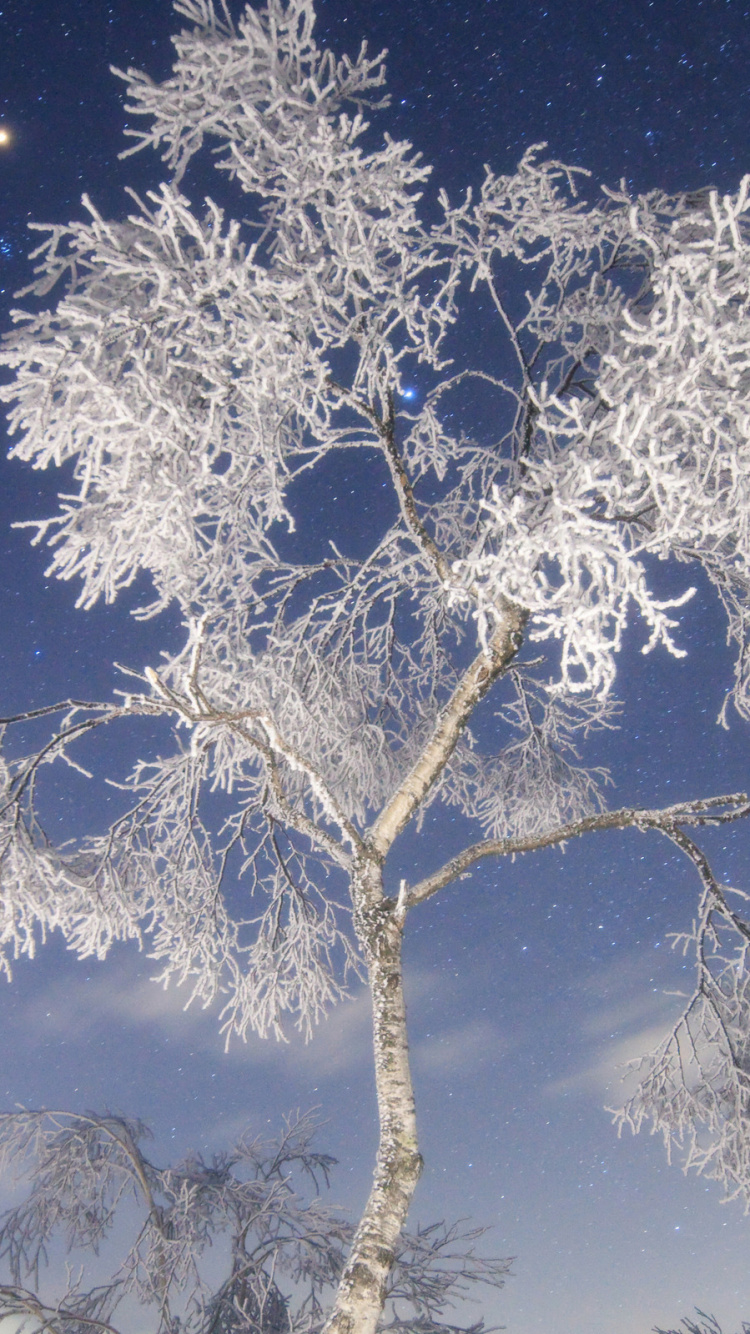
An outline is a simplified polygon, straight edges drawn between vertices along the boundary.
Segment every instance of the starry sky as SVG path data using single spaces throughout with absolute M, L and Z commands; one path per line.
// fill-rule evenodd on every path
M 669 934 L 691 920 L 697 886 L 666 846 L 634 833 L 610 834 L 501 868 L 488 865 L 412 914 L 406 949 L 416 1091 L 426 1169 L 415 1204 L 414 1221 L 467 1216 L 492 1227 L 491 1250 L 515 1257 L 514 1276 L 483 1313 L 518 1334 L 646 1334 L 656 1323 L 668 1328 L 697 1306 L 715 1313 L 730 1334 L 750 1315 L 750 1224 L 737 1205 L 720 1205 L 716 1189 L 667 1165 L 661 1145 L 648 1137 L 617 1139 L 603 1106 L 619 1099 L 618 1065 L 659 1038 L 679 1002 L 664 993 L 686 984 L 683 960 L 669 949 Z M 319 0 L 318 34 L 339 50 L 388 46 L 392 104 L 385 127 L 416 142 L 451 196 L 481 179 L 483 161 L 508 172 L 528 145 L 545 139 L 553 156 L 591 170 L 595 181 L 635 189 L 735 188 L 750 163 L 750 8 L 737 0 L 567 0 L 522 5 L 504 0 Z M 77 963 L 54 941 L 0 986 L 0 1106 L 109 1107 L 142 1117 L 156 1130 L 155 1157 L 225 1147 L 244 1126 L 271 1131 L 289 1108 L 319 1106 L 327 1123 L 320 1143 L 341 1159 L 332 1194 L 356 1213 L 365 1199 L 375 1143 L 374 1099 L 370 1091 L 367 1003 L 360 993 L 334 1013 L 309 1046 L 250 1043 L 224 1053 L 214 1014 L 182 1010 L 183 998 L 153 986 L 148 960 L 124 947 L 102 964 Z M 26 278 L 27 222 L 79 218 L 84 189 L 106 215 L 124 212 L 123 185 L 148 189 L 159 181 L 159 163 L 143 155 L 121 164 L 123 112 L 109 65 L 145 67 L 157 79 L 168 73 L 173 15 L 165 0 L 0 0 L 0 122 L 13 141 L 0 152 L 0 313 Z M 708 593 L 701 588 L 682 618 L 683 661 L 641 656 L 632 643 L 622 655 L 618 689 L 625 706 L 621 733 L 601 739 L 595 759 L 613 770 L 612 803 L 661 803 L 750 786 L 747 733 L 738 721 L 725 733 L 715 722 L 731 674 L 720 617 Z M 151 663 L 175 627 L 132 622 L 124 606 L 77 613 L 74 588 L 44 580 L 45 557 L 10 522 L 50 513 L 55 481 L 2 461 L 0 481 L 0 700 L 3 714 L 74 694 L 107 699 L 115 683 L 112 662 Z M 718 874 L 746 886 L 750 869 L 750 827 L 707 838 Z M 461 822 L 434 815 L 425 822 L 435 864 L 467 841 Z M 391 873 L 415 877 L 422 851 L 406 838 Z M 74 783 L 68 796 L 71 820 L 87 791 Z

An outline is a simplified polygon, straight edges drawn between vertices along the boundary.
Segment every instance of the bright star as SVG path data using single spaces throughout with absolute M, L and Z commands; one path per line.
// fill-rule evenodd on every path
M 8 129 L 4 127 L 0 127 L 0 147 L 4 147 L 9 145 L 11 141 L 11 135 Z

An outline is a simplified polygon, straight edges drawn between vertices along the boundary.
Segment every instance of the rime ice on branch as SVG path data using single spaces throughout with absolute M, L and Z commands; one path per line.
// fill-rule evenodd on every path
M 88 220 L 44 229 L 26 312 L 4 348 L 14 456 L 39 468 L 68 464 L 75 485 L 34 537 L 50 545 L 52 574 L 77 581 L 84 609 L 148 575 L 153 593 L 137 615 L 178 608 L 185 625 L 184 649 L 145 671 L 115 705 L 66 700 L 43 751 L 8 763 L 2 832 L 3 938 L 9 956 L 33 952 L 36 935 L 58 927 L 78 953 L 103 955 L 114 940 L 144 937 L 166 980 L 188 981 L 201 1004 L 222 995 L 226 1034 L 277 1033 L 291 1020 L 307 1030 L 342 992 L 348 969 L 366 967 L 372 992 L 381 1143 L 372 1194 L 352 1247 L 328 1331 L 369 1334 L 377 1321 L 391 1261 L 420 1169 L 409 1064 L 399 949 L 408 912 L 481 859 L 537 849 L 607 827 L 650 829 L 674 840 L 696 868 L 703 898 L 688 944 L 697 955 L 697 996 L 625 1114 L 634 1126 L 647 1117 L 671 1140 L 697 1134 L 690 1157 L 733 1190 L 750 1191 L 747 1069 L 743 898 L 718 883 L 687 828 L 744 817 L 747 798 L 737 793 L 653 811 L 604 811 L 602 774 L 583 763 L 589 731 L 614 724 L 613 679 L 627 621 L 640 626 L 645 649 L 681 655 L 677 609 L 690 616 L 691 571 L 700 565 L 724 607 L 738 662 L 731 698 L 742 716 L 750 712 L 746 635 L 750 562 L 748 227 L 747 179 L 735 197 L 577 193 L 584 175 L 529 149 L 512 175 L 486 174 L 479 194 L 421 204 L 431 176 L 410 144 L 377 137 L 384 76 L 383 56 L 336 59 L 316 46 L 310 0 L 276 0 L 235 20 L 208 0 L 180 0 L 174 7 L 192 25 L 176 38 L 174 74 L 162 84 L 128 71 L 128 114 L 145 118 L 134 145 L 160 151 L 168 178 L 123 221 L 107 222 L 87 199 Z M 126 725 L 142 713 L 174 724 L 173 753 L 135 766 L 122 813 L 110 829 L 59 851 L 46 840 L 33 804 L 46 764 L 75 760 L 76 744 L 95 728 Z M 475 822 L 479 842 L 393 899 L 383 889 L 391 845 L 434 802 L 456 807 Z M 352 505 L 352 534 L 370 550 L 324 545 L 300 498 L 308 475 L 353 455 L 363 503 Z M 210 199 L 191 200 L 192 159 L 206 150 L 237 202 L 235 217 Z M 491 744 L 470 729 L 477 708 L 490 694 L 504 735 Z M 658 594 L 658 561 L 686 566 L 683 591 L 670 601 Z M 497 316 L 497 343 L 475 336 L 478 293 Z M 387 487 L 392 512 L 379 528 L 360 514 Z M 685 1090 L 676 1045 L 692 1041 L 696 1076 Z M 461 425 L 478 402 L 492 429 Z
M 352 1235 L 352 1224 L 321 1198 L 336 1160 L 313 1149 L 314 1119 L 310 1116 L 289 1118 L 277 1141 L 265 1141 L 244 1135 L 230 1151 L 207 1160 L 194 1154 L 172 1167 L 160 1168 L 145 1154 L 148 1127 L 123 1116 L 23 1110 L 0 1116 L 0 1165 L 27 1188 L 21 1201 L 0 1217 L 0 1256 L 6 1260 L 12 1282 L 0 1284 L 0 1317 L 13 1316 L 24 1331 L 120 1333 L 123 1304 L 133 1300 L 150 1312 L 157 1334 L 317 1334 L 325 1320 L 326 1297 L 337 1284 Z M 502 1288 L 510 1262 L 476 1256 L 475 1245 L 483 1230 L 437 1224 L 402 1236 L 388 1285 L 383 1330 L 400 1331 L 417 1325 L 424 1334 L 492 1334 L 481 1321 L 467 1331 L 449 1319 L 456 1301 L 474 1284 Z M 50 1242 L 64 1239 L 75 1259 L 113 1249 L 114 1222 L 118 1222 L 113 1277 L 89 1289 L 84 1285 L 85 1266 L 68 1265 L 69 1289 L 53 1300 L 41 1301 L 36 1291 Z M 224 1281 L 216 1287 L 217 1249 L 224 1264 Z M 205 1268 L 210 1252 L 213 1258 L 211 1283 Z

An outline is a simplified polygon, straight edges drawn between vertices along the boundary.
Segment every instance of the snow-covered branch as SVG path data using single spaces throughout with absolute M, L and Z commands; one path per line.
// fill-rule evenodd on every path
M 443 867 L 405 891 L 404 898 L 408 909 L 431 897 L 441 889 L 463 875 L 478 862 L 491 857 L 515 856 L 561 845 L 585 834 L 615 829 L 635 828 L 642 831 L 653 829 L 664 833 L 682 847 L 685 839 L 680 826 L 703 826 L 729 823 L 746 817 L 750 812 L 750 804 L 747 793 L 737 793 L 713 798 L 681 803 L 661 809 L 626 808 L 589 815 L 537 834 L 484 840 L 468 847 L 445 863 Z M 708 861 L 702 858 L 699 868 L 704 875 L 709 873 Z
M 15 1317 L 27 1334 L 117 1334 L 128 1326 L 122 1306 L 130 1299 L 151 1316 L 156 1334 L 212 1334 L 232 1331 L 320 1334 L 326 1299 L 339 1278 L 353 1226 L 322 1198 L 337 1160 L 313 1147 L 317 1126 L 312 1115 L 290 1117 L 276 1141 L 244 1135 L 231 1150 L 208 1159 L 195 1153 L 173 1166 L 159 1167 L 145 1153 L 150 1131 L 139 1121 L 122 1116 L 22 1110 L 0 1116 L 0 1160 L 24 1186 L 24 1199 L 0 1218 L 0 1253 L 8 1262 L 13 1282 L 0 1284 L 0 1318 Z M 449 1317 L 456 1299 L 479 1285 L 502 1288 L 511 1262 L 476 1252 L 485 1229 L 437 1223 L 402 1236 L 388 1289 L 381 1331 L 413 1328 L 415 1318 L 424 1334 L 465 1334 Z M 49 1243 L 62 1239 L 81 1267 L 68 1266 L 68 1288 L 53 1299 L 41 1300 L 36 1290 Z M 112 1276 L 92 1287 L 84 1286 L 91 1260 L 106 1241 Z M 218 1284 L 203 1260 L 225 1240 L 225 1280 Z

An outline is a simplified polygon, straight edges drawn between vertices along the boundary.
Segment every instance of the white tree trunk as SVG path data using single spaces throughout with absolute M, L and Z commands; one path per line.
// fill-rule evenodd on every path
M 385 1287 L 397 1244 L 423 1166 L 418 1149 L 415 1107 L 410 1071 L 401 954 L 404 919 L 393 900 L 383 898 L 381 872 L 378 862 L 373 860 L 361 865 L 354 877 L 355 925 L 366 956 L 372 1002 L 375 1071 L 380 1127 L 380 1140 L 373 1184 L 324 1334 L 374 1334 L 384 1303 Z
M 373 1045 L 380 1128 L 380 1142 L 372 1189 L 355 1237 L 329 1319 L 322 1334 L 374 1334 L 384 1303 L 385 1287 L 397 1244 L 423 1166 L 417 1138 L 415 1106 L 410 1071 L 401 957 L 404 917 L 402 906 L 383 895 L 382 868 L 386 854 L 444 767 L 473 709 L 512 661 L 520 644 L 526 617 L 523 611 L 505 602 L 503 619 L 485 652 L 480 652 L 469 666 L 439 718 L 421 756 L 372 827 L 353 874 L 351 888 L 355 928 L 367 962 L 373 1013 Z

